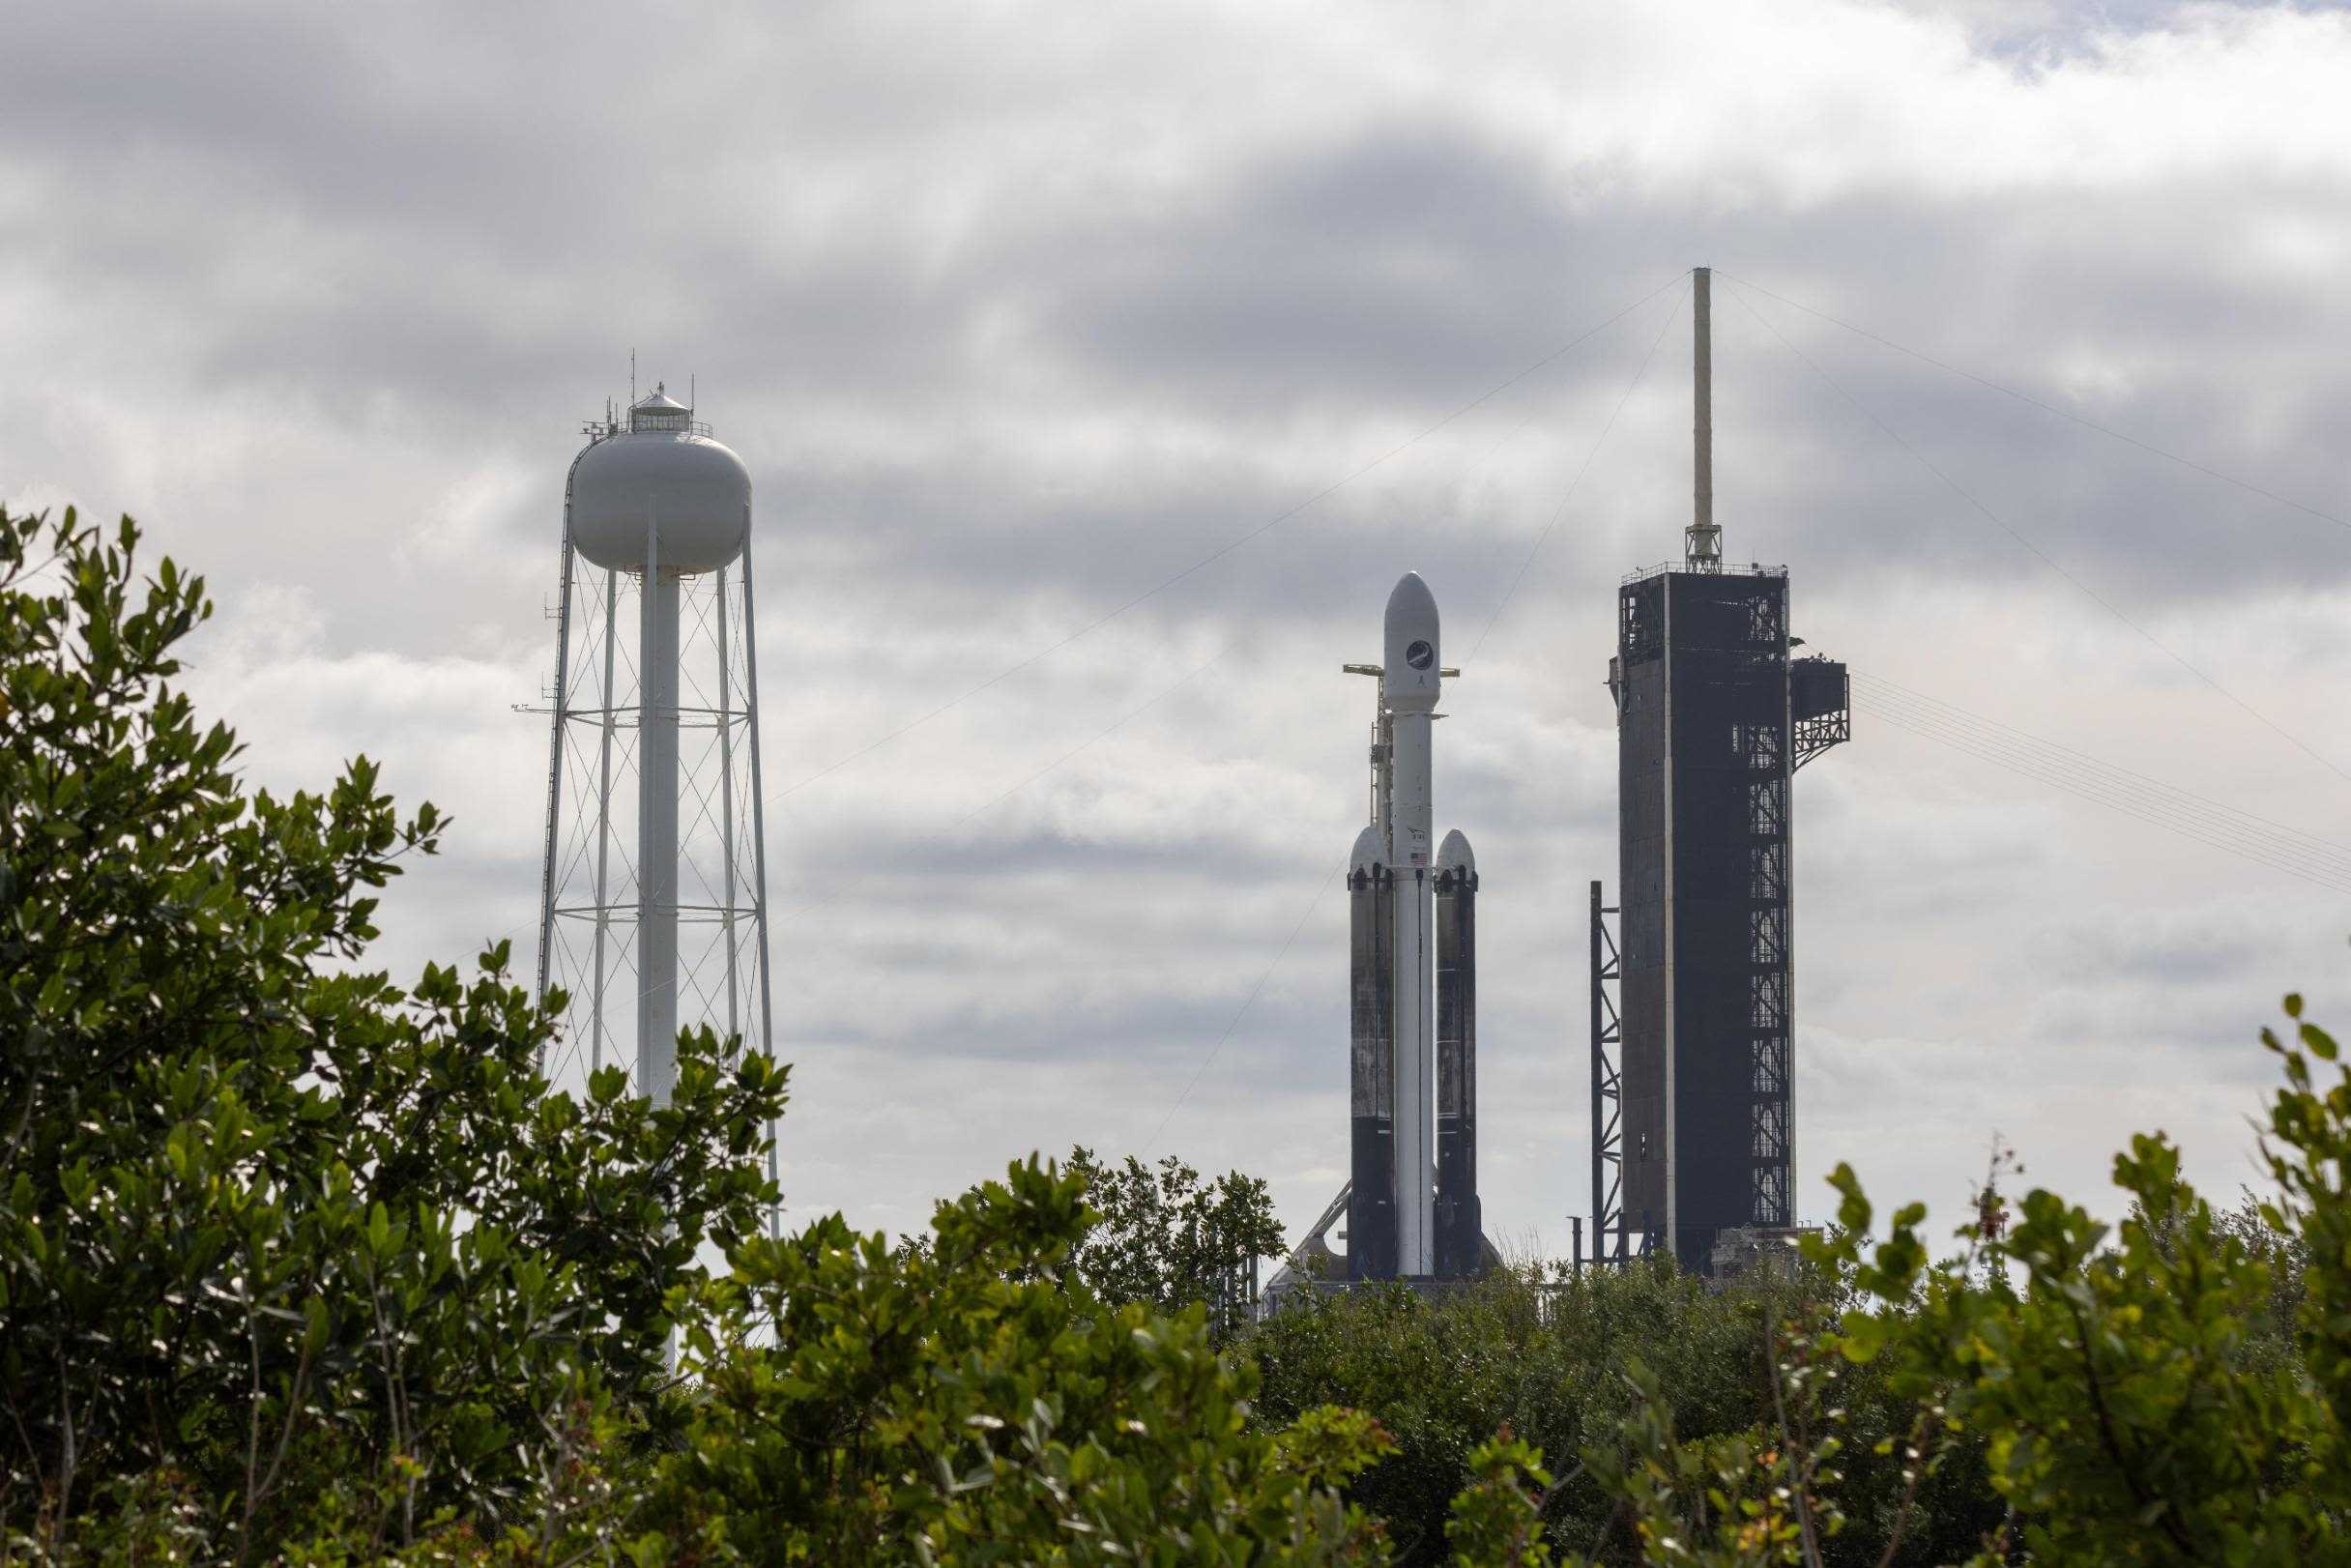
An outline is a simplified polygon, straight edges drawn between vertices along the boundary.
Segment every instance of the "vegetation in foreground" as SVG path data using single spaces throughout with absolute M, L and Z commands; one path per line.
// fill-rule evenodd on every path
M 1364 1291 L 1250 1324 L 1232 1282 L 1277 1236 L 1260 1185 L 1168 1165 L 1029 1162 L 940 1207 L 925 1236 L 898 1243 L 827 1216 L 783 1238 L 763 1235 L 762 1127 L 785 1101 L 784 1070 L 701 1031 L 682 1039 L 674 1103 L 656 1111 L 607 1071 L 578 1096 L 553 1093 L 536 1066 L 555 1016 L 509 978 L 503 947 L 403 986 L 363 971 L 375 890 L 441 836 L 430 806 L 403 821 L 363 759 L 326 793 L 276 799 L 243 788 L 234 740 L 173 691 L 174 646 L 208 614 L 202 584 L 165 562 L 142 578 L 131 525 L 106 536 L 0 512 L 0 1560 L 1014 1562 L 2295 1563 L 2337 1560 L 2351 1515 L 2342 1429 L 2351 1375 L 2351 1075 L 2290 998 L 2266 1146 L 2276 1197 L 2223 1213 L 2184 1185 L 2169 1144 L 2141 1137 L 2115 1163 L 2132 1217 L 2111 1230 L 2046 1191 L 2008 1200 L 1998 1169 L 1954 1250 L 1938 1258 L 1909 1206 L 1885 1227 L 1841 1169 L 1842 1224 L 1792 1271 L 1716 1292 L 1660 1266 L 1560 1282 L 1506 1274 L 1443 1299 Z

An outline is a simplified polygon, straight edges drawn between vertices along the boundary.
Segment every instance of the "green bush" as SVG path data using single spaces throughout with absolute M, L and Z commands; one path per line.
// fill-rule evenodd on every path
M 1206 1307 L 1211 1330 L 1220 1344 L 1230 1342 L 1251 1320 L 1257 1293 L 1254 1273 L 1260 1260 L 1281 1256 L 1287 1248 L 1265 1181 L 1234 1172 L 1205 1182 L 1197 1170 L 1171 1154 L 1149 1169 L 1132 1155 L 1116 1165 L 1103 1163 L 1083 1146 L 1072 1148 L 1066 1168 L 1083 1185 L 1095 1217 L 1071 1251 L 1071 1271 L 1097 1299 L 1113 1305 L 1139 1304 L 1165 1312 L 1199 1303 Z
M 1437 1295 L 1392 1287 L 1321 1297 L 1263 1323 L 1248 1344 L 1264 1379 L 1259 1412 L 1271 1424 L 1321 1403 L 1354 1408 L 1376 1417 L 1397 1449 L 1368 1470 L 1351 1494 L 1389 1528 L 1404 1562 L 1444 1561 L 1456 1496 L 1480 1479 L 1480 1454 L 1499 1433 L 1549 1455 L 1598 1461 L 1557 1466 L 1541 1513 L 1552 1536 L 1588 1553 L 1632 1539 L 1632 1511 L 1615 1459 L 1651 1428 L 1698 1435 L 1755 1435 L 1759 1454 L 1778 1426 L 1772 1383 L 1798 1376 L 1795 1340 L 1833 1324 L 1837 1292 L 1825 1275 L 1758 1275 L 1717 1290 L 1659 1261 L 1547 1281 L 1529 1270 L 1505 1271 Z M 1873 1452 L 1877 1440 L 1906 1432 L 1909 1410 L 1870 1368 L 1832 1366 L 1843 1450 L 1840 1497 L 1864 1528 L 1823 1545 L 1823 1561 L 1876 1563 L 1886 1534 L 1868 1522 L 1890 1514 L 1904 1486 L 1898 1460 Z M 1999 1518 L 1999 1506 L 1961 1452 L 1911 1500 L 1908 1548 L 1894 1562 L 1928 1562 L 1963 1554 Z
M 112 1509 L 171 1518 L 204 1554 L 259 1555 L 301 1535 L 321 1508 L 344 1511 L 365 1543 L 407 1537 L 441 1516 L 495 1523 L 532 1511 L 580 1417 L 619 1403 L 646 1432 L 676 1424 L 664 1299 L 707 1238 L 728 1246 L 753 1232 L 769 1195 L 756 1159 L 762 1128 L 783 1102 L 783 1075 L 761 1058 L 725 1060 L 706 1031 L 685 1042 L 674 1103 L 656 1111 L 605 1073 L 583 1102 L 550 1094 L 536 1066 L 554 1016 L 507 979 L 502 944 L 470 977 L 431 965 L 411 989 L 349 969 L 372 937 L 373 890 L 437 843 L 444 823 L 428 805 L 402 823 L 363 758 L 325 795 L 247 795 L 230 731 L 201 727 L 175 689 L 173 645 L 210 614 L 203 584 L 167 562 L 134 590 L 137 533 L 126 520 L 108 544 L 68 514 L 58 526 L 0 513 L 0 1527 L 61 1550 Z
M 2035 1188 L 2011 1208 L 1990 1185 L 1956 1257 L 1930 1262 L 1918 1205 L 1897 1211 L 1885 1241 L 1865 1244 L 1873 1210 L 1847 1167 L 1831 1177 L 1843 1196 L 1841 1234 L 1813 1250 L 1819 1263 L 1852 1281 L 1860 1295 L 1835 1339 L 1850 1362 L 1880 1365 L 1891 1387 L 1916 1404 L 1936 1454 L 1967 1433 L 1986 1445 L 1989 1483 L 2012 1511 L 1998 1540 L 2048 1561 L 2276 1563 L 2341 1560 L 2351 1515 L 2351 1480 L 2344 1475 L 2344 1412 L 2351 1370 L 2351 1073 L 2336 1065 L 2336 1043 L 2287 997 L 2291 1040 L 2262 1031 L 2287 1079 L 2272 1103 L 2263 1152 L 2278 1197 L 2235 1215 L 2218 1209 L 2181 1179 L 2179 1151 L 2160 1135 L 2135 1137 L 2114 1163 L 2114 1183 L 2132 1198 L 2131 1217 L 2111 1229 L 2055 1194 Z M 2300 1296 L 2290 1342 L 2280 1332 L 2281 1307 Z

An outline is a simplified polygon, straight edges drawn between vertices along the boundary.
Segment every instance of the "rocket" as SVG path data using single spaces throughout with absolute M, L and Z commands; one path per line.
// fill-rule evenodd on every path
M 1475 1174 L 1475 864 L 1466 838 L 1456 829 L 1438 849 L 1434 845 L 1432 735 L 1443 679 L 1439 619 L 1433 595 L 1417 573 L 1407 573 L 1391 594 L 1385 611 L 1382 665 L 1349 667 L 1379 678 L 1379 698 L 1372 749 L 1371 821 L 1357 837 L 1349 867 L 1350 937 L 1350 1193 L 1349 1203 L 1349 1272 L 1354 1279 L 1463 1277 L 1477 1271 L 1484 1249 Z

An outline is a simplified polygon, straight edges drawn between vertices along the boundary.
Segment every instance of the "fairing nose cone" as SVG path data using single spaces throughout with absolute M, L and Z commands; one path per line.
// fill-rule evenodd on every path
M 1393 590 L 1385 610 L 1383 691 L 1390 709 L 1401 711 L 1431 711 L 1437 706 L 1440 685 L 1439 618 L 1433 595 L 1417 573 L 1408 572 Z
M 1351 851 L 1350 865 L 1350 874 L 1365 874 L 1385 858 L 1386 849 L 1377 826 L 1367 825 L 1360 832 Z
M 1437 866 L 1440 871 L 1460 870 L 1475 875 L 1474 857 L 1468 841 L 1462 831 L 1457 828 L 1449 831 L 1440 846 Z

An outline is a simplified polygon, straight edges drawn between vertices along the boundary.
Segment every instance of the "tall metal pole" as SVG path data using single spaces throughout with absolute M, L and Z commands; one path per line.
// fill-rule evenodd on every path
M 1713 527 L 1710 268 L 1694 269 L 1693 288 L 1694 336 L 1694 525 L 1702 532 Z
M 592 1003 L 592 1074 L 601 1068 L 606 1034 L 604 1010 L 607 974 L 606 946 L 610 922 L 609 869 L 611 835 L 610 818 L 613 741 L 617 719 L 614 686 L 617 634 L 616 624 L 618 570 L 606 570 L 601 699 L 602 711 L 596 804 L 597 854 L 595 891 L 595 910 Z
M 668 1104 L 674 1080 L 677 1031 L 678 718 L 680 577 L 660 570 L 657 516 L 648 514 L 646 577 L 641 623 L 640 689 L 639 911 L 638 1091 L 659 1106 Z
M 746 507 L 741 573 L 745 646 L 746 713 L 751 753 L 751 789 L 754 847 L 754 886 L 758 980 L 760 995 L 760 1050 L 767 1055 L 773 1055 L 768 887 L 765 844 L 760 710 L 757 680 L 754 578 L 748 510 Z M 773 1125 L 770 1121 L 768 1173 L 771 1184 L 779 1181 L 779 1163 Z M 770 1212 L 770 1232 L 781 1235 L 781 1203 Z
M 1694 342 L 1694 518 L 1687 535 L 1686 565 L 1693 570 L 1718 573 L 1722 565 L 1720 532 L 1714 521 L 1712 457 L 1710 269 L 1701 267 L 1693 272 Z

